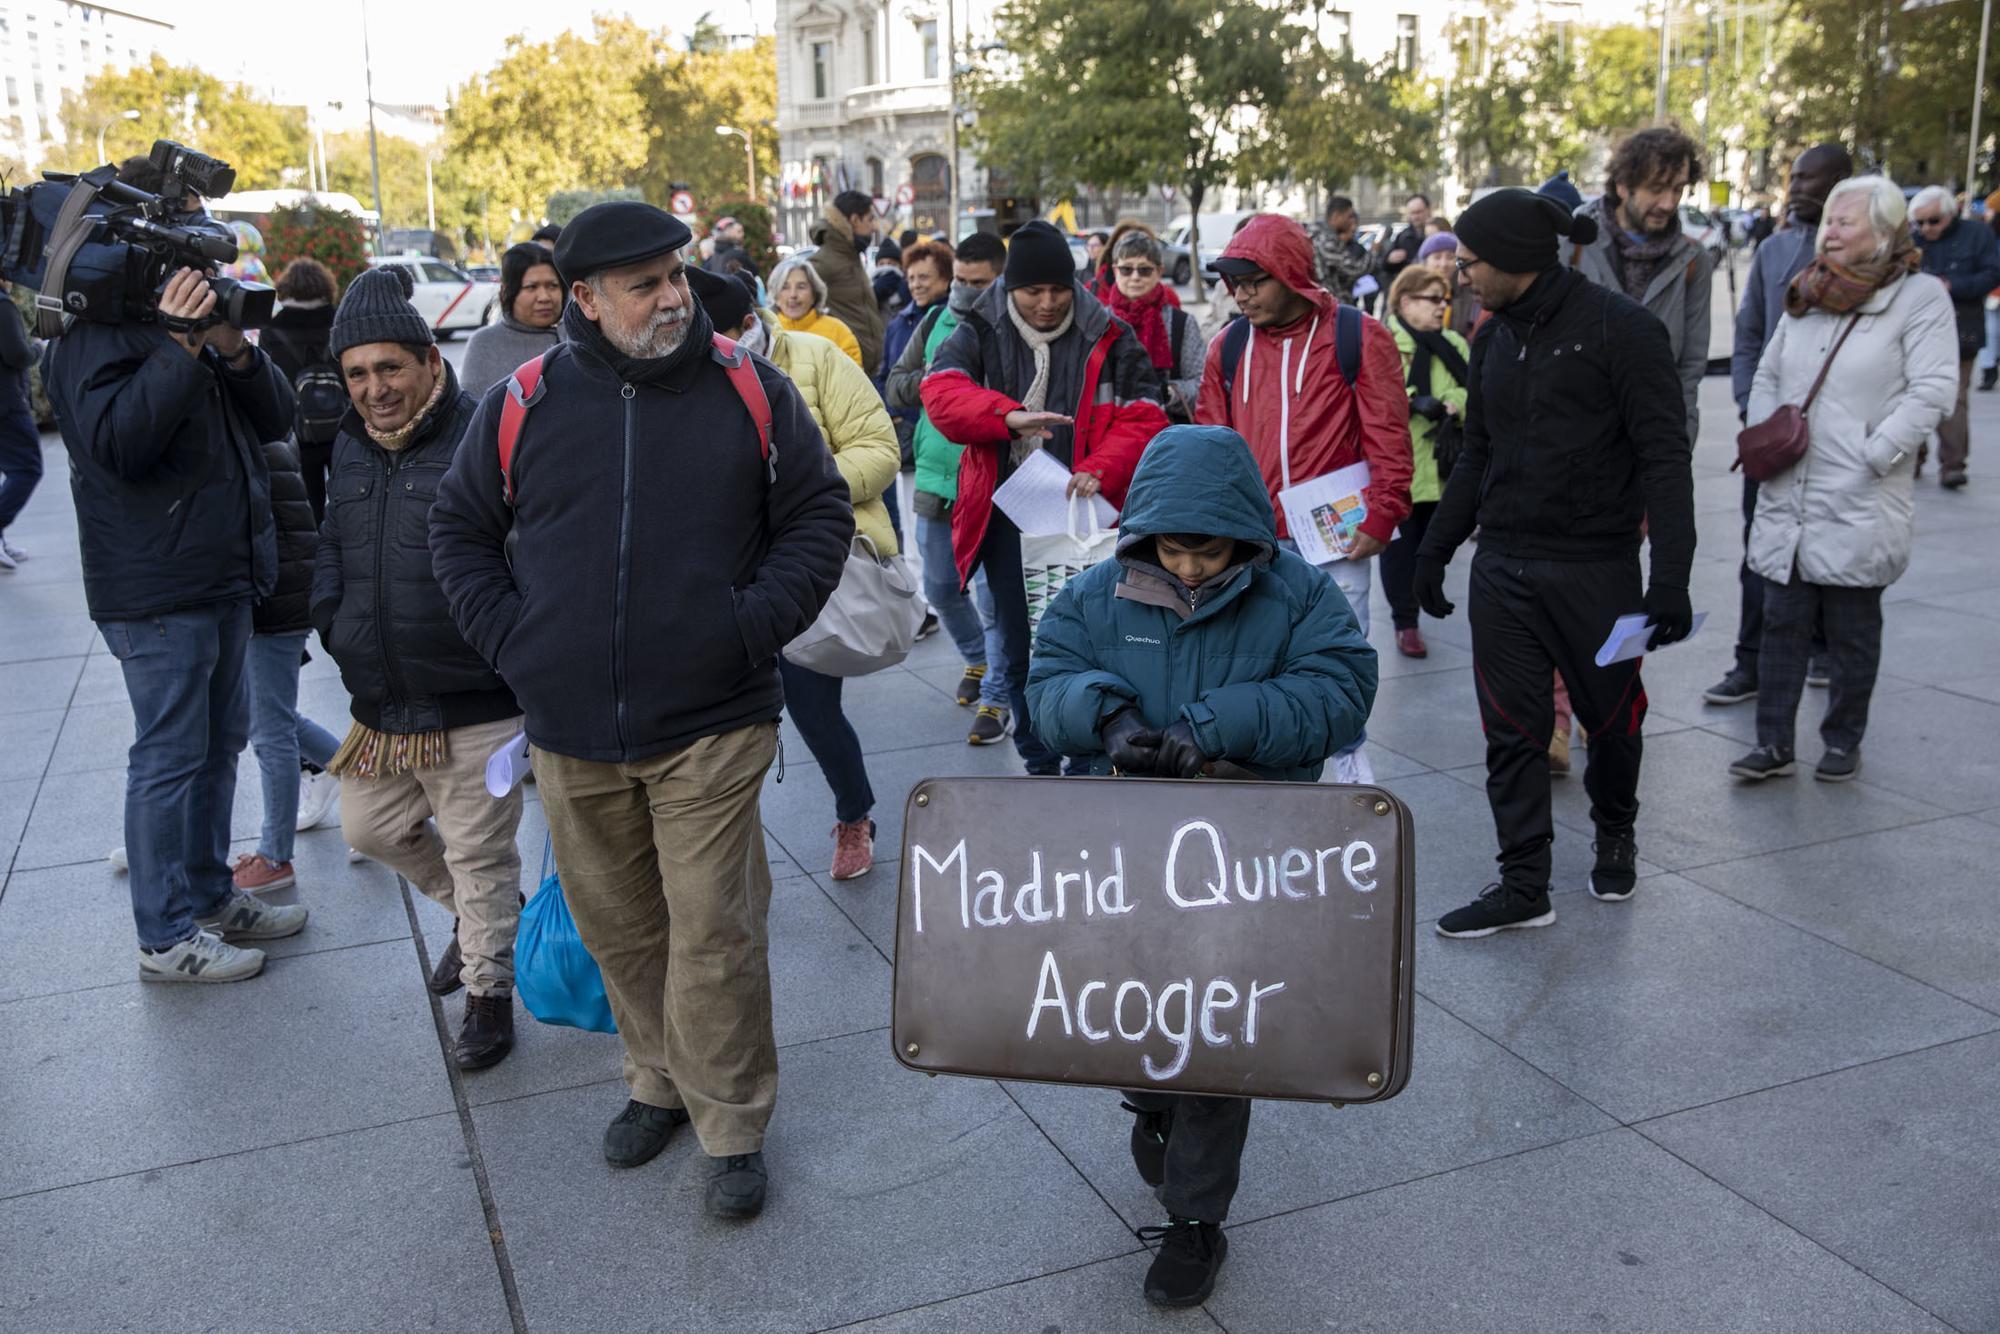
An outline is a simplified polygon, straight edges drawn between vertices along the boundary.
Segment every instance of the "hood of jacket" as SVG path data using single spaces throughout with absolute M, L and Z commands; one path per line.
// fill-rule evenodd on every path
M 1226 427 L 1173 425 L 1155 437 L 1143 453 L 1128 490 L 1120 521 L 1120 554 L 1156 535 L 1177 533 L 1225 536 L 1260 547 L 1265 558 L 1276 548 L 1277 534 L 1272 505 L 1258 466 L 1241 436 Z
M 823 207 L 820 217 L 812 222 L 808 229 L 808 237 L 815 246 L 826 246 L 837 240 L 849 250 L 858 254 L 860 248 L 856 243 L 852 225 L 847 218 L 829 203 Z
M 1319 285 L 1315 277 L 1313 242 L 1302 226 L 1290 219 L 1274 214 L 1261 214 L 1254 217 L 1229 240 L 1222 257 L 1248 259 L 1320 310 L 1332 310 L 1338 299 Z

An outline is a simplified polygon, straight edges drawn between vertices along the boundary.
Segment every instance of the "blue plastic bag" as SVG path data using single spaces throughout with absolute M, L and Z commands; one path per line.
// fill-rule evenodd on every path
M 546 839 L 540 888 L 521 910 L 515 953 L 515 987 L 529 1011 L 542 1023 L 607 1033 L 617 1032 L 598 965 L 585 947 L 568 908 L 552 859 L 552 843 Z

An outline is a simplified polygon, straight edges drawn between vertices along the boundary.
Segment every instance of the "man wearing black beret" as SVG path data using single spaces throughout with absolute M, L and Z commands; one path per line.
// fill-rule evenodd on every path
M 1688 582 L 1695 542 L 1688 419 L 1665 326 L 1630 297 L 1598 286 L 1559 262 L 1559 243 L 1588 244 L 1597 234 L 1593 219 L 1522 188 L 1497 191 L 1469 207 L 1457 221 L 1458 270 L 1491 314 L 1473 342 L 1463 448 L 1416 558 L 1415 588 L 1424 611 L 1442 618 L 1454 611 L 1443 590 L 1445 566 L 1477 525 L 1481 535 L 1470 573 L 1469 611 L 1480 706 L 1487 739 L 1487 789 L 1499 836 L 1501 881 L 1436 924 L 1440 935 L 1468 938 L 1551 924 L 1551 793 L 1547 753 L 1554 723 L 1550 673 L 1559 671 L 1590 740 L 1586 783 L 1597 834 L 1589 891 L 1598 901 L 1623 902 L 1634 893 L 1641 728 L 1648 706 L 1636 659 L 1599 667 L 1594 658 L 1619 616 L 1645 611 L 1652 627 L 1649 648 L 1685 639 L 1691 628 Z M 1644 529 L 1651 534 L 1651 580 L 1642 590 L 1639 550 Z
M 767 1180 L 761 1148 L 777 1091 L 765 920 L 772 886 L 758 808 L 763 777 L 776 752 L 782 698 L 777 651 L 813 623 L 837 582 L 854 528 L 846 487 L 794 386 L 768 363 L 740 351 L 727 362 L 685 276 L 686 225 L 643 202 L 596 204 L 564 228 L 553 258 L 570 296 L 562 343 L 542 357 L 525 413 L 507 408 L 522 373 L 488 391 L 441 487 L 429 524 L 436 569 L 459 627 L 520 697 L 565 898 L 603 978 L 623 1045 L 630 1099 L 604 1134 L 604 1154 L 614 1166 L 635 1167 L 657 1155 L 674 1129 L 689 1122 L 712 1163 L 706 1206 L 717 1217 L 746 1218 L 762 1210 Z M 730 378 L 746 356 L 756 381 L 749 389 Z M 499 455 L 510 423 L 518 424 L 506 470 Z

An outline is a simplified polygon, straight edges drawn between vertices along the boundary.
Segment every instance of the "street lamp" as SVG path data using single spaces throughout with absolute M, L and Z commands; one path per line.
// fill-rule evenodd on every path
M 138 121 L 142 113 L 136 109 L 127 109 L 112 119 L 99 126 L 96 131 L 97 163 L 102 164 L 106 159 L 105 134 L 109 127 L 119 121 Z
M 746 148 L 747 178 L 747 197 L 754 202 L 757 198 L 756 170 L 753 139 L 749 131 L 728 126 L 718 125 L 715 130 L 718 136 L 738 136 L 744 141 Z

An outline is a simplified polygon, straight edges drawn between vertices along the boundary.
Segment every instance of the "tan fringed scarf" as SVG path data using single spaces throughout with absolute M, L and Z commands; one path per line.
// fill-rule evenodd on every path
M 364 422 L 364 427 L 371 439 L 379 446 L 389 452 L 397 452 L 406 447 L 440 402 L 446 389 L 447 376 L 440 374 L 430 396 L 424 405 L 404 426 L 393 431 L 380 431 Z
M 380 732 L 357 721 L 353 723 L 348 734 L 333 759 L 326 767 L 328 772 L 342 778 L 369 779 L 441 767 L 449 758 L 448 734 L 442 729 L 410 734 L 395 734 Z

